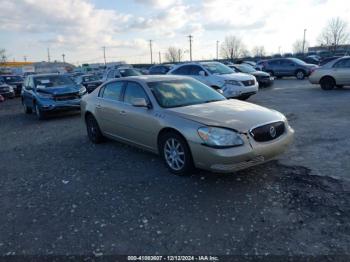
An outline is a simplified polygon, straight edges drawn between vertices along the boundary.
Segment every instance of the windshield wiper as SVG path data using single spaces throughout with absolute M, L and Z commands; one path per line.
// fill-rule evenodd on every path
M 223 100 L 217 99 L 213 99 L 211 100 L 207 100 L 203 102 L 205 103 L 209 103 L 214 102 L 221 101 Z

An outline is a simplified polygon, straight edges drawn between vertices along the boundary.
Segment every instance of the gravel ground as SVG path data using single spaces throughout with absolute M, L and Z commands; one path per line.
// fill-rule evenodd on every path
M 24 115 L 18 98 L 0 104 L 0 226 L 0 254 L 23 255 L 54 255 L 151 254 L 262 255 L 350 255 L 350 153 L 350 106 L 350 89 L 327 92 L 311 86 L 307 81 L 277 80 L 273 88 L 264 89 L 249 101 L 279 110 L 287 115 L 296 132 L 295 144 L 280 159 L 230 175 L 219 175 L 201 171 L 189 177 L 178 177 L 170 175 L 158 157 L 134 148 L 112 141 L 96 146 L 88 141 L 80 116 L 76 114 L 65 114 L 43 121 L 36 120 L 34 115 Z

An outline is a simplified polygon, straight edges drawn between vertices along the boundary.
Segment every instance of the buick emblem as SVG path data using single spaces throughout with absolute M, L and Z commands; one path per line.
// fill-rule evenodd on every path
M 275 138 L 276 136 L 276 130 L 274 126 L 271 126 L 269 131 L 272 138 Z

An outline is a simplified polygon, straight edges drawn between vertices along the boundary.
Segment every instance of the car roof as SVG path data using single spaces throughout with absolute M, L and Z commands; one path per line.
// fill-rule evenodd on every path
M 34 78 L 39 77 L 44 77 L 55 76 L 60 75 L 64 76 L 62 74 L 54 73 L 44 73 L 42 74 L 41 74 L 29 75 Z
M 120 81 L 125 81 L 132 80 L 140 82 L 147 82 L 145 83 L 151 82 L 168 81 L 186 79 L 192 79 L 192 78 L 184 76 L 168 75 L 142 75 L 138 76 L 132 76 L 115 79 L 109 81 L 107 82 Z

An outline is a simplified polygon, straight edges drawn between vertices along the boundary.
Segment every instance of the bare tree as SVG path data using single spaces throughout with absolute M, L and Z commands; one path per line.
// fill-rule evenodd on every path
M 246 53 L 247 55 L 247 49 L 246 49 L 244 44 L 240 38 L 236 37 L 231 35 L 232 36 L 227 36 L 221 46 L 221 54 L 224 59 L 229 59 L 233 61 L 236 57 L 237 58 L 244 56 Z
M 0 49 L 0 63 L 6 63 L 7 62 L 7 58 L 6 51 L 5 49 Z
M 173 63 L 177 62 L 181 62 L 181 61 L 183 57 L 183 50 L 175 47 L 169 47 L 166 54 L 165 55 L 166 60 L 169 62 Z
M 304 53 L 307 49 L 308 51 L 309 46 L 309 42 L 307 41 L 305 41 L 305 45 L 303 41 L 304 40 L 296 40 L 293 44 L 293 50 L 294 54 L 299 53 Z
M 253 56 L 258 57 L 262 57 L 266 56 L 266 52 L 264 46 L 255 46 L 252 50 L 252 52 Z
M 340 45 L 348 43 L 350 39 L 350 35 L 347 22 L 338 17 L 331 19 L 323 30 L 318 39 L 319 43 L 322 45 L 329 46 L 327 47 L 332 47 L 333 51 L 336 51 L 339 46 Z

